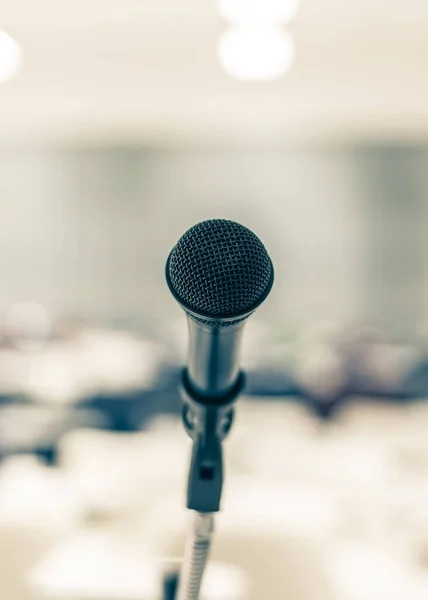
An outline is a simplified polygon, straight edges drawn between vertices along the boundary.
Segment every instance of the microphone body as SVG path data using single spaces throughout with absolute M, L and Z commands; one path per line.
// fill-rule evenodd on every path
M 189 335 L 189 343 L 187 373 L 190 385 L 194 387 L 196 393 L 210 399 L 219 398 L 229 393 L 238 379 L 240 371 L 240 354 L 244 322 L 268 296 L 273 283 L 273 266 L 264 246 L 257 236 L 247 228 L 235 222 L 220 219 L 202 222 L 189 229 L 180 239 L 169 255 L 166 266 L 166 280 L 172 294 L 187 314 Z

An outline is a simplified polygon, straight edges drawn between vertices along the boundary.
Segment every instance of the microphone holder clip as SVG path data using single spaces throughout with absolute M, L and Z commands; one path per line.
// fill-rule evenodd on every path
M 183 401 L 183 407 L 182 416 L 185 429 L 193 441 L 193 445 L 187 492 L 187 508 L 204 513 L 219 512 L 223 481 L 222 441 L 230 431 L 233 421 L 234 410 L 233 405 L 243 389 L 245 384 L 245 375 L 241 371 L 234 387 L 227 395 L 220 397 L 208 397 L 198 394 L 191 386 L 186 369 L 182 371 L 181 394 Z

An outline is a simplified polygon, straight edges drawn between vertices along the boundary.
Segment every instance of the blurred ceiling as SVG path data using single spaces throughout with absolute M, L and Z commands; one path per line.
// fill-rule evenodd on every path
M 253 83 L 235 81 L 222 71 L 216 56 L 217 40 L 227 25 L 221 21 L 215 0 L 36 0 L 3 0 L 0 7 L 0 27 L 12 34 L 22 45 L 25 55 L 25 67 L 18 77 L 0 87 L 0 137 L 2 141 L 29 139 L 57 141 L 107 140 L 166 142 L 224 142 L 254 139 L 283 142 L 301 140 L 375 139 L 426 140 L 428 136 L 428 91 L 427 74 L 428 40 L 428 0 L 303 0 L 292 28 L 296 43 L 296 60 L 292 71 L 277 81 Z

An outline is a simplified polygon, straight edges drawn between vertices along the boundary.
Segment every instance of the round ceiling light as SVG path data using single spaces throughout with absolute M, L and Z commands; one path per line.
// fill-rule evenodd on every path
M 292 35 L 278 27 L 250 28 L 234 27 L 225 32 L 220 39 L 218 47 L 218 57 L 225 71 L 230 75 L 241 80 L 269 80 L 278 78 L 291 68 L 294 58 L 294 45 Z

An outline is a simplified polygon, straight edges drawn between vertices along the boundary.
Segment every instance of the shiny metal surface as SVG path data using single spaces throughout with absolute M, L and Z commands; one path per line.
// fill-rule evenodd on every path
M 245 324 L 245 320 L 239 322 L 232 325 L 213 327 L 197 321 L 188 315 L 189 344 L 187 369 L 190 382 L 198 393 L 207 396 L 223 396 L 229 392 L 236 382 L 240 369 L 240 353 L 242 341 L 243 328 Z

